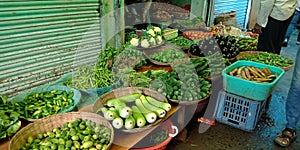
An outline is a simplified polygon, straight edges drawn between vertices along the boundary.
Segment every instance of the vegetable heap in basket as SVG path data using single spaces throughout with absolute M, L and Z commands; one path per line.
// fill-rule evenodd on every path
M 110 129 L 103 125 L 97 125 L 96 123 L 89 120 L 81 119 L 77 118 L 75 121 L 66 123 L 60 128 L 55 128 L 51 131 L 44 133 L 39 133 L 36 137 L 30 136 L 27 138 L 27 142 L 24 147 L 21 148 L 21 150 L 38 149 L 59 149 L 63 150 L 68 149 L 99 149 L 106 150 L 109 143 L 110 143 L 111 131 Z
M 144 95 L 140 93 L 136 93 L 127 95 L 117 98 L 108 100 L 106 103 L 106 107 L 99 108 L 96 112 L 101 113 L 106 119 L 112 121 L 113 128 L 119 129 L 124 128 L 128 130 L 135 128 L 141 128 L 149 124 L 153 124 L 159 119 L 164 117 L 171 108 L 171 104 L 157 100 L 150 96 Z
M 139 35 L 133 34 L 131 40 L 129 41 L 132 46 L 140 47 L 144 48 L 155 47 L 157 45 L 159 45 L 163 42 L 162 37 L 162 33 L 161 28 L 154 26 L 148 26 L 147 29 L 141 31 L 141 33 Z
M 261 83 L 270 83 L 274 81 L 278 76 L 278 74 L 272 74 L 272 73 L 268 67 L 263 68 L 258 68 L 251 66 L 242 66 L 238 68 L 236 68 L 230 72 L 229 71 L 229 75 L 234 76 L 248 80 Z
M 68 92 L 64 90 L 52 90 L 50 91 L 38 93 L 31 93 L 26 96 L 23 101 L 11 103 L 14 105 L 16 111 L 19 112 L 21 117 L 28 119 L 28 118 L 33 119 L 37 119 L 46 117 L 51 115 L 60 113 L 67 109 L 68 109 L 74 105 L 74 101 L 72 98 L 74 94 L 74 92 L 72 91 Z

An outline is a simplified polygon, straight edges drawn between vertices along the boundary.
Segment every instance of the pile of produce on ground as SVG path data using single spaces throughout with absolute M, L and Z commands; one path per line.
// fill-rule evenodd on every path
M 189 48 L 193 43 L 194 45 L 194 41 L 186 38 L 182 36 L 179 36 L 175 38 L 170 40 L 170 41 L 167 42 L 170 44 L 172 44 L 178 47 L 183 48 Z
M 171 106 L 168 102 L 164 102 L 157 100 L 150 96 L 139 93 L 131 94 L 109 100 L 105 103 L 105 107 L 102 107 L 97 110 L 96 113 L 101 113 L 106 119 L 111 121 L 114 128 L 119 129 L 123 129 L 128 130 L 136 128 L 141 128 L 148 125 L 155 123 L 159 119 L 164 117 L 171 108 Z
M 157 91 L 165 96 L 169 99 L 183 101 L 193 101 L 200 100 L 206 97 L 210 94 L 211 83 L 197 75 L 194 68 L 189 68 L 193 66 L 191 65 L 184 64 L 180 64 L 173 67 L 176 69 L 171 72 L 168 72 L 163 70 L 155 71 L 150 70 L 145 73 L 153 79 L 150 84 L 150 88 Z
M 142 29 L 139 33 L 130 35 L 132 36 L 129 42 L 132 46 L 136 47 L 145 48 L 154 47 L 163 43 L 162 35 L 162 31 L 160 27 L 150 25 L 146 28 L 148 29 Z
M 130 46 L 131 45 L 124 47 L 122 51 L 116 58 L 116 59 L 113 64 L 112 70 L 124 68 L 131 67 L 137 69 L 146 64 L 147 63 L 146 59 L 141 51 L 136 49 L 136 47 Z
M 27 138 L 27 142 L 25 146 L 21 148 L 21 150 L 36 149 L 56 149 L 60 150 L 71 149 L 98 149 L 105 150 L 110 142 L 111 133 L 110 129 L 103 125 L 98 125 L 94 122 L 84 119 L 79 119 L 79 118 L 74 121 L 66 123 L 60 128 L 55 128 L 51 131 L 46 132 L 38 134 L 36 137 L 30 136 Z
M 196 70 L 197 74 L 202 77 L 206 77 L 215 76 L 221 75 L 222 72 L 224 68 L 228 65 L 229 65 L 228 60 L 228 59 L 223 58 L 221 54 L 218 52 L 217 52 L 212 55 L 204 57 L 200 57 L 192 58 L 190 59 L 193 65 Z
M 121 86 L 126 87 L 143 87 L 148 88 L 150 84 L 151 79 L 148 77 L 142 72 L 138 72 L 132 68 L 128 67 L 127 68 L 119 69 L 118 70 L 114 75 L 115 80 L 118 80 L 120 82 Z
M 220 48 L 222 52 L 224 58 L 234 58 L 239 54 L 239 50 L 237 46 L 236 45 L 237 41 L 236 37 L 232 36 L 224 36 L 218 35 L 215 37 Z
M 256 51 L 257 49 L 258 39 L 256 38 L 248 38 L 236 37 L 236 42 L 235 46 L 237 47 L 239 51 Z
M 107 68 L 109 67 L 96 67 L 91 65 L 89 66 L 83 66 L 79 68 L 78 69 L 70 79 L 65 82 L 64 83 L 65 86 L 68 86 L 76 89 L 83 90 L 89 89 L 92 88 L 98 88 L 110 86 L 113 82 L 112 77 L 112 71 Z
M 116 58 L 122 51 L 125 46 L 126 46 L 128 45 L 124 45 L 121 49 L 118 49 L 114 47 L 108 46 L 100 53 L 96 64 L 96 67 L 101 68 L 106 68 L 111 69 L 113 66 L 114 61 L 115 63 Z
M 251 66 L 242 66 L 238 68 L 236 68 L 228 73 L 229 75 L 233 76 L 247 80 L 262 83 L 270 83 L 274 81 L 278 76 L 278 74 L 272 74 L 272 73 L 268 67 L 263 68 L 259 68 Z
M 213 33 L 212 32 L 200 31 L 184 31 L 182 35 L 186 38 L 190 39 L 191 40 L 202 40 L 206 38 L 212 37 L 213 35 Z
M 247 60 L 251 61 L 258 62 L 266 64 L 271 65 L 278 67 L 287 67 L 293 65 L 294 61 L 290 59 L 274 53 L 266 52 L 261 52 L 263 53 L 252 54 L 254 55 L 243 56 L 239 57 L 239 60 Z
M 72 91 L 66 92 L 68 91 L 62 90 L 52 90 L 48 91 L 39 93 L 29 93 L 22 101 L 18 102 L 12 102 L 12 107 L 15 111 L 19 113 L 22 118 L 35 119 L 43 118 L 51 115 L 60 113 L 67 109 L 72 108 L 75 104 L 73 98 L 74 92 Z
M 184 52 L 181 51 L 176 49 L 166 48 L 165 50 L 154 53 L 149 55 L 149 58 L 156 61 L 164 63 L 171 63 L 179 59 L 184 59 L 186 57 Z
M 21 125 L 21 121 L 19 120 L 20 116 L 19 111 L 15 111 L 14 108 L 14 106 L 7 103 L 7 97 L 4 96 L 0 94 L 0 141 L 7 138 L 11 137 L 13 135 L 20 129 Z

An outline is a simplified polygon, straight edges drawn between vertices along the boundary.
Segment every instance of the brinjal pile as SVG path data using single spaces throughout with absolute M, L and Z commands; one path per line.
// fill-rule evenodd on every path
M 236 37 L 228 35 L 229 36 L 224 36 L 218 35 L 215 37 L 219 46 L 219 48 L 220 48 L 224 58 L 234 58 L 239 54 L 239 50 L 238 47 L 236 47 L 237 40 Z
M 195 56 L 199 56 L 202 57 L 211 55 L 216 52 L 219 51 L 219 52 L 221 51 L 218 45 L 218 44 L 214 38 L 210 37 L 204 39 L 199 41 L 198 44 L 193 44 L 190 46 L 189 53 Z

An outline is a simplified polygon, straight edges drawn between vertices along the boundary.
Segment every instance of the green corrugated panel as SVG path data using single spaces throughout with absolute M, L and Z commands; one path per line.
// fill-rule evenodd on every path
M 98 0 L 58 0 L 40 1 L 34 0 L 26 1 L 10 0 L 10 1 L 0 1 L 0 93 L 11 96 L 16 94 L 21 91 L 53 81 L 62 75 L 71 71 L 81 66 L 91 64 L 95 64 L 98 58 L 101 48 L 100 18 L 97 9 L 99 7 Z

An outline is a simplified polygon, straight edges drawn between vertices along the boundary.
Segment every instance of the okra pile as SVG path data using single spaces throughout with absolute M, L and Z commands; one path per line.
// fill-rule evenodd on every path
M 64 90 L 52 90 L 50 91 L 38 93 L 31 93 L 24 98 L 24 100 L 19 102 L 13 103 L 14 107 L 14 108 L 23 118 L 27 118 L 36 119 L 43 118 L 51 115 L 60 113 L 67 109 L 68 109 L 73 106 L 74 106 L 74 101 L 72 98 L 74 94 L 74 92 L 72 91 L 68 92 Z
M 241 78 L 243 79 L 252 81 L 262 83 L 270 83 L 274 81 L 278 76 L 278 74 L 277 73 L 273 74 L 270 70 L 269 67 L 262 68 L 258 68 L 251 66 L 243 66 L 234 69 L 228 73 L 229 75 Z
M 139 93 L 133 93 L 135 94 L 130 94 L 120 97 L 108 100 L 104 107 L 99 108 L 96 112 L 102 114 L 107 120 L 111 121 L 114 128 L 118 129 L 122 129 L 129 130 L 135 128 L 141 128 L 147 125 L 153 124 L 159 119 L 164 117 L 171 108 L 171 106 L 168 102 L 164 102 L 157 100 L 150 96 Z
M 66 123 L 60 128 L 55 128 L 51 131 L 46 132 L 38 134 L 35 136 L 30 136 L 27 138 L 27 142 L 24 147 L 21 148 L 21 150 L 47 150 L 53 149 L 64 150 L 69 149 L 74 150 L 78 149 L 101 150 L 106 150 L 109 143 L 111 139 L 111 130 L 107 127 L 103 125 L 97 124 L 89 120 L 77 118 L 75 121 Z
M 274 66 L 279 67 L 287 67 L 292 65 L 293 64 L 293 60 L 290 59 L 280 55 L 274 53 L 264 52 L 263 53 L 259 53 L 252 55 L 246 56 L 242 56 L 238 59 L 241 60 L 247 60 L 251 61 L 258 62 Z

